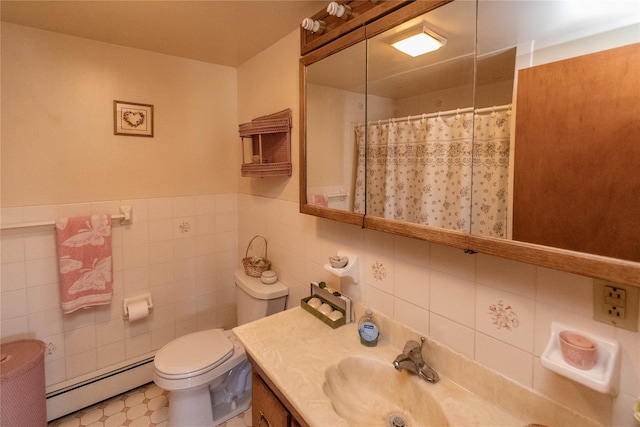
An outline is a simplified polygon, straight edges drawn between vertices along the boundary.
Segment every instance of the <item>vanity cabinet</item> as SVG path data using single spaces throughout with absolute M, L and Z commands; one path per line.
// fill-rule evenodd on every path
M 252 425 L 256 427 L 308 427 L 307 423 L 303 421 L 301 416 L 295 410 L 284 396 L 256 363 L 249 358 L 252 365 Z

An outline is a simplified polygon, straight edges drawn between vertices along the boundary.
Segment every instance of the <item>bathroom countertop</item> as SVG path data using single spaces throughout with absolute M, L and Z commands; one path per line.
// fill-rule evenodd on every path
M 347 357 L 358 356 L 387 361 L 391 365 L 396 356 L 401 353 L 405 342 L 409 339 L 419 340 L 418 334 L 391 320 L 385 318 L 381 326 L 381 337 L 377 346 L 370 348 L 360 344 L 356 322 L 333 329 L 301 308 L 297 307 L 233 329 L 234 332 L 253 360 L 257 363 L 310 426 L 349 426 L 348 422 L 336 413 L 330 400 L 323 391 L 326 369 Z M 446 415 L 450 425 L 478 426 L 495 425 L 521 427 L 533 422 L 542 423 L 544 419 L 532 419 L 531 410 L 509 411 L 462 387 L 451 380 L 432 363 L 427 355 L 427 360 L 440 374 L 440 381 L 436 384 L 428 384 L 430 394 L 436 398 Z M 531 400 L 531 405 L 535 410 L 544 412 L 556 422 L 566 420 L 579 422 L 583 425 L 594 425 L 592 420 L 585 419 L 573 413 L 559 415 L 557 405 L 551 403 L 549 408 L 540 407 L 539 395 Z M 517 393 L 526 393 L 526 389 L 520 388 Z M 487 379 L 483 376 L 479 376 L 480 381 Z M 516 408 L 523 402 L 516 402 Z M 416 377 L 414 381 L 423 381 Z

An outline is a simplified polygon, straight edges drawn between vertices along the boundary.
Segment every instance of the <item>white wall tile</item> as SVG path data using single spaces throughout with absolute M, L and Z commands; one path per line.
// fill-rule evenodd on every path
M 540 301 L 559 308 L 586 316 L 592 316 L 593 305 L 592 286 L 592 279 L 572 274 L 540 267 L 538 267 L 537 292 L 536 298 Z
M 26 289 L 15 290 L 6 292 L 2 292 L 1 310 L 0 317 L 3 320 L 24 316 L 28 315 L 27 304 L 27 296 Z
M 365 264 L 365 276 L 364 280 L 368 285 L 387 293 L 393 294 L 394 290 L 394 263 L 392 258 L 373 252 L 368 252 L 363 260 Z
M 0 277 L 2 285 L 2 292 L 12 291 L 26 288 L 26 268 L 25 263 L 21 261 L 22 262 L 14 262 L 3 264 L 1 266 L 0 273 Z
M 96 325 L 91 325 L 85 327 L 73 329 L 64 333 L 65 341 L 65 351 L 67 355 L 71 355 L 88 351 L 96 348 L 97 339 L 96 336 Z
M 142 221 L 149 221 L 149 206 L 148 199 L 131 199 L 129 200 L 121 200 L 119 205 L 127 205 L 132 207 L 132 212 L 134 224 Z
M 65 359 L 57 359 L 59 360 L 45 361 L 45 380 L 47 385 L 54 384 L 62 382 L 66 379 L 66 363 Z
M 27 288 L 28 310 L 30 314 L 33 313 L 44 312 L 53 309 L 60 309 L 61 305 L 60 289 L 60 285 L 56 283 Z
M 472 360 L 474 359 L 475 347 L 475 335 L 474 330 L 439 315 L 432 313 L 430 315 L 430 331 L 429 336 L 436 341 L 467 357 Z
M 187 217 L 179 217 L 173 219 L 173 238 L 178 239 L 191 238 L 196 236 L 196 225 L 194 216 L 189 216 Z
M 60 218 L 80 216 L 85 216 L 90 215 L 91 209 L 91 203 L 74 203 L 70 204 L 64 204 L 58 206 L 58 217 Z
M 120 341 L 114 342 L 97 348 L 97 368 L 102 369 L 123 362 L 126 358 L 124 341 Z
M 177 260 L 173 262 L 174 280 L 178 281 L 183 280 L 190 278 L 196 277 L 196 260 L 193 258 L 189 258 L 187 259 Z
M 423 268 L 429 268 L 430 264 L 430 244 L 427 242 L 415 239 L 407 238 L 399 236 L 394 236 L 394 258 L 398 261 L 414 264 Z
M 181 197 L 176 197 L 172 198 L 172 217 L 184 217 L 191 216 L 195 215 L 195 211 L 196 203 L 195 197 L 191 196 L 185 196 Z
M 49 231 L 27 233 L 24 238 L 24 255 L 26 260 L 32 260 L 44 258 L 57 257 L 57 251 L 55 234 L 48 230 Z
M 238 218 L 236 212 L 223 212 L 215 215 L 214 219 L 215 223 L 214 227 L 216 232 L 221 232 L 236 231 L 238 228 Z
M 57 282 L 59 276 L 57 258 L 52 257 L 46 258 L 25 261 L 26 273 L 26 285 L 27 287 L 47 284 Z
M 431 245 L 431 259 L 430 268 L 434 271 L 441 272 L 468 281 L 475 281 L 476 277 L 476 266 L 477 256 L 465 253 L 463 250 L 441 245 Z
M 26 339 L 32 336 L 29 334 L 28 321 L 27 315 L 23 316 L 5 319 L 0 320 L 0 332 L 2 333 L 2 337 L 1 342 L 7 342 L 19 339 Z
M 390 317 L 394 318 L 394 300 L 393 295 L 377 289 L 371 286 L 367 286 L 366 291 L 366 303 L 368 307 L 374 312 L 378 312 Z
M 165 262 L 173 260 L 173 247 L 174 243 L 173 240 L 167 240 L 163 241 L 155 241 L 149 245 L 149 264 L 151 265 Z
M 195 215 L 210 215 L 216 213 L 216 197 L 213 195 L 200 195 L 195 197 Z
M 535 298 L 536 286 L 536 267 L 532 265 L 527 264 L 487 255 L 477 254 L 477 279 L 478 283 L 495 288 L 501 289 L 513 293 L 529 298 Z
M 28 222 L 23 219 L 23 207 L 12 207 L 10 208 L 0 208 L 0 220 L 3 225 L 10 224 L 16 224 L 24 222 Z
M 123 282 L 124 296 L 128 297 L 137 295 L 147 290 L 150 286 L 149 269 L 148 267 L 139 267 L 137 268 L 128 269 L 123 271 Z
M 125 337 L 124 332 L 124 325 L 121 318 L 116 318 L 105 322 L 97 323 L 95 328 L 96 332 L 96 345 L 100 347 L 119 342 L 123 343 Z
M 536 359 L 534 374 L 534 389 L 555 401 L 565 406 L 581 413 L 597 421 L 604 425 L 611 425 L 612 413 L 612 396 L 608 395 L 604 395 L 598 392 L 555 373 L 543 367 L 538 359 Z
M 188 237 L 190 238 L 176 239 L 174 240 L 173 249 L 173 258 L 177 260 L 178 259 L 183 259 L 192 258 L 196 256 L 196 237 Z
M 36 338 L 40 339 L 51 336 L 56 335 L 62 336 L 64 332 L 63 314 L 60 308 L 57 308 L 43 311 L 29 315 L 29 330 Z
M 145 243 L 133 243 L 125 244 L 123 251 L 123 269 L 127 270 L 136 268 L 141 267 L 145 267 L 149 265 L 149 243 L 143 242 Z
M 148 353 L 152 350 L 151 343 L 151 338 L 150 333 L 141 335 L 131 338 L 125 340 L 125 353 L 127 359 L 133 358 Z
M 417 265 L 405 262 L 396 258 L 394 269 L 394 295 L 399 298 L 425 309 L 429 309 L 430 281 L 430 277 L 429 270 Z
M 163 218 L 159 219 L 153 219 L 149 221 L 148 226 L 149 242 L 167 241 L 173 239 L 173 220 L 169 218 Z
M 517 382 L 527 387 L 533 387 L 533 370 L 534 358 L 532 354 L 497 340 L 481 333 L 476 333 L 475 342 L 475 360 L 485 366 L 512 379 Z
M 0 241 L 0 250 L 2 254 L 1 263 L 3 265 L 17 262 L 24 261 L 25 257 L 25 245 L 23 235 L 15 231 L 11 232 L 6 230 L 2 235 L 2 239 Z
M 430 310 L 435 313 L 461 324 L 473 328 L 475 321 L 475 284 L 471 282 L 441 272 L 431 271 L 430 294 Z
M 499 340 L 528 352 L 532 354 L 533 350 L 535 321 L 535 301 L 531 299 L 485 286 L 478 285 L 476 289 L 476 330 Z
M 414 329 L 425 336 L 429 336 L 429 312 L 425 309 L 401 299 L 394 298 L 394 309 L 395 319 L 407 326 Z
M 173 270 L 174 266 L 174 261 L 161 262 L 163 263 L 154 264 L 149 267 L 149 286 L 154 287 L 168 284 L 173 283 L 174 279 L 174 274 Z
M 173 217 L 173 203 L 171 198 L 152 198 L 147 200 L 148 208 L 148 216 L 149 220 L 158 219 L 168 219 Z
M 3 232 L 2 238 L 1 341 L 32 337 L 48 340 L 57 348 L 47 360 L 47 385 L 55 384 L 147 353 L 183 334 L 207 327 L 233 326 L 235 322 L 235 288 L 233 274 L 245 252 L 247 242 L 256 234 L 266 235 L 276 271 L 290 289 L 289 307 L 298 307 L 300 298 L 307 296 L 309 279 L 324 278 L 337 288 L 341 281 L 322 269 L 328 255 L 342 248 L 360 257 L 361 284 L 343 286 L 343 291 L 374 310 L 391 316 L 474 360 L 577 410 L 609 424 L 611 420 L 621 420 L 617 425 L 628 425 L 630 410 L 626 407 L 640 392 L 640 341 L 637 334 L 592 321 L 591 279 L 479 254 L 469 255 L 458 249 L 372 231 L 300 214 L 297 203 L 249 195 L 224 194 L 174 198 L 144 199 L 2 209 L 3 221 L 51 221 L 61 215 L 83 215 L 94 209 L 128 203 L 134 205 L 134 225 L 113 227 L 114 263 L 114 298 L 111 304 L 62 316 L 58 300 L 51 302 L 58 286 L 54 230 L 29 235 L 24 232 Z M 552 321 L 558 321 L 601 336 L 618 339 L 623 348 L 621 390 L 619 398 L 601 395 L 542 368 L 537 358 L 544 350 Z M 151 292 L 155 306 L 154 313 L 137 325 L 122 320 L 122 296 Z M 494 330 L 485 306 L 497 300 L 511 305 L 520 323 L 513 331 Z M 372 280 L 369 260 L 380 260 L 392 283 Z M 192 227 L 185 233 L 175 229 L 186 219 Z M 146 256 L 138 255 L 146 243 Z
M 237 194 L 233 193 L 229 193 L 227 194 L 216 194 L 215 199 L 216 213 L 234 212 L 238 212 L 238 198 Z
M 216 224 L 216 219 L 217 215 L 213 214 L 209 214 L 205 215 L 201 215 L 195 216 L 196 236 L 206 236 L 210 235 L 215 234 L 217 229 Z M 236 218 L 236 214 L 231 213 L 223 215 L 230 215 Z M 225 229 L 221 231 L 226 231 Z

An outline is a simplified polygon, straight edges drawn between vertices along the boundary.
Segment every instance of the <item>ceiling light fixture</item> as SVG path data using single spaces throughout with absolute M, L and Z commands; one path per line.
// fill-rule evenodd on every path
M 447 40 L 443 37 L 430 30 L 426 27 L 422 27 L 420 32 L 416 34 L 415 30 L 409 35 L 405 36 L 403 39 L 392 44 L 393 47 L 410 56 L 415 57 L 438 49 L 446 44 Z

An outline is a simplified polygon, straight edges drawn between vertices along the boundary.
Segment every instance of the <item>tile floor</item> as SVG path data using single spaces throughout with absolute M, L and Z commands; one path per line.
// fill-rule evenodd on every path
M 61 418 L 50 422 L 47 427 L 117 427 L 121 426 L 136 427 L 166 427 L 168 415 L 169 393 L 152 383 L 146 385 Z M 220 425 L 220 427 L 252 427 L 251 408 L 243 413 Z

